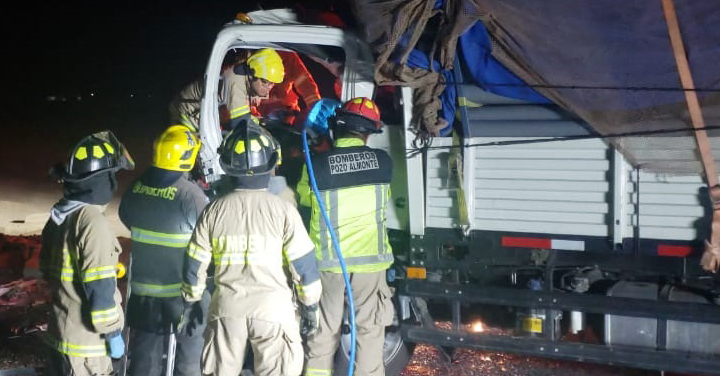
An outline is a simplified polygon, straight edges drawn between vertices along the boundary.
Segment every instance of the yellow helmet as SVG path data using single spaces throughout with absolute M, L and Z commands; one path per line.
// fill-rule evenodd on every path
M 262 78 L 277 84 L 282 82 L 284 77 L 284 66 L 280 56 L 274 49 L 264 48 L 266 49 L 261 49 L 251 55 L 247 60 L 247 64 L 252 71 L 254 76 L 258 78 Z
M 200 146 L 200 141 L 190 129 L 183 125 L 173 125 L 168 128 L 155 140 L 154 145 L 153 166 L 167 170 L 180 171 L 189 171 L 193 168 Z

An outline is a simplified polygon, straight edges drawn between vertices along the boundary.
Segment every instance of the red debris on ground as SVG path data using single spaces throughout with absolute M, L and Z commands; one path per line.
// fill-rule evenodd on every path
M 0 285 L 0 307 L 7 306 L 33 306 L 50 302 L 51 298 L 47 282 L 43 280 L 33 279 L 22 279 Z
M 11 236 L 0 234 L 0 284 L 20 279 L 24 277 L 39 277 L 39 257 L 41 246 L 41 236 L 29 236 L 25 237 L 19 236 Z

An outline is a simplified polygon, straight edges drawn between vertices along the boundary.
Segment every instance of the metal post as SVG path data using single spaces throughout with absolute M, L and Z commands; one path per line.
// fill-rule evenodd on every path
M 168 330 L 167 339 L 167 354 L 166 363 L 165 376 L 172 376 L 174 371 L 174 365 L 176 349 L 176 328 L 174 323 L 170 323 Z

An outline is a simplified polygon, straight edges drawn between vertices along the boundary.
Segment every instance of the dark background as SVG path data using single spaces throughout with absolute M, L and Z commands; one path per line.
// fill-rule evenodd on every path
M 3 60 L 10 85 L 8 93 L 17 98 L 42 99 L 49 95 L 70 97 L 87 96 L 93 91 L 101 99 L 114 96 L 159 97 L 169 100 L 169 96 L 202 72 L 214 39 L 224 23 L 232 19 L 236 12 L 258 9 L 259 4 L 215 0 L 199 1 L 104 2 L 100 1 L 51 2 L 47 4 L 35 2 L 20 5 L 20 9 L 4 15 L 3 31 L 6 55 Z M 278 4 L 266 2 L 266 9 Z
M 140 168 L 148 165 L 152 150 L 152 141 L 168 124 L 168 106 L 173 96 L 187 84 L 202 76 L 215 38 L 225 23 L 231 21 L 237 12 L 284 7 L 309 10 L 329 9 L 333 1 L 321 0 L 303 5 L 290 1 L 271 1 L 249 2 L 209 0 L 183 1 L 164 1 L 134 1 L 119 2 L 87 1 L 14 2 L 3 14 L 0 24 L 3 50 L 0 66 L 3 84 L 0 93 L 0 183 L 7 182 L 7 177 L 44 179 L 49 166 L 61 160 L 80 138 L 95 131 L 110 129 L 125 143 Z

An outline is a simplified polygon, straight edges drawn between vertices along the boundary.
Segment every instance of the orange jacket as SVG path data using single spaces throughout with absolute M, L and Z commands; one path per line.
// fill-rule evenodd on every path
M 296 111 L 300 110 L 299 100 L 301 97 L 306 108 L 311 107 L 320 97 L 318 86 L 297 53 L 288 51 L 277 51 L 282 59 L 285 70 L 285 74 L 283 82 L 275 85 L 271 91 L 268 99 L 263 101 L 258 107 L 258 111 L 262 114 L 266 116 L 277 110 Z

